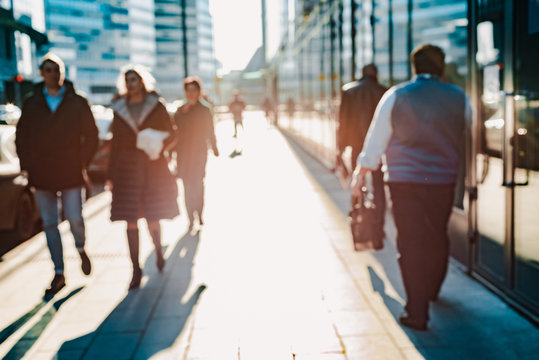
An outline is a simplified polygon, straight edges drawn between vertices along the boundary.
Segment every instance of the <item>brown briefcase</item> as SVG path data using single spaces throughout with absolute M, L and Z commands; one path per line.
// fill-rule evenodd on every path
M 367 186 L 362 185 L 360 197 L 352 196 L 352 207 L 349 213 L 351 230 L 353 238 L 354 248 L 357 251 L 372 250 L 379 250 L 383 248 L 383 243 L 384 233 L 382 228 L 383 220 L 379 218 L 380 216 L 376 210 L 373 193 L 367 189 Z

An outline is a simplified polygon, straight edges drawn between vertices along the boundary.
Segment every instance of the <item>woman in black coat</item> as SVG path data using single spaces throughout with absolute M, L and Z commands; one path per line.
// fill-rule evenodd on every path
M 167 161 L 162 153 L 174 140 L 174 126 L 166 109 L 155 92 L 151 92 L 153 78 L 143 68 L 136 66 L 123 71 L 118 83 L 120 96 L 112 102 L 111 108 L 115 111 L 112 126 L 113 140 L 112 138 L 108 178 L 108 184 L 112 192 L 111 221 L 123 220 L 127 222 L 127 235 L 131 260 L 133 265 L 133 276 L 129 288 L 132 289 L 140 286 L 142 271 L 139 264 L 139 233 L 137 222 L 139 218 L 145 218 L 155 247 L 157 268 L 161 272 L 165 264 L 161 244 L 161 234 L 159 220 L 175 218 L 179 213 L 177 199 L 177 186 L 175 178 L 170 174 Z M 149 133 L 157 137 L 152 144 L 157 144 L 157 151 L 151 151 L 141 143 L 141 134 Z
M 184 80 L 184 88 L 187 102 L 176 110 L 174 118 L 178 131 L 178 142 L 176 147 L 178 164 L 178 176 L 182 178 L 185 195 L 185 204 L 189 219 L 189 231 L 193 228 L 196 213 L 198 215 L 199 225 L 203 224 L 202 214 L 204 202 L 204 181 L 208 147 L 210 145 L 215 156 L 219 155 L 215 138 L 212 111 L 209 104 L 201 98 L 201 84 L 197 77 L 189 77 Z

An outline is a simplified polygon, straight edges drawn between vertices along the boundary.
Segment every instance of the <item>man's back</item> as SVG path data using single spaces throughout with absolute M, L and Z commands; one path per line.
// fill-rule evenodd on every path
M 454 86 L 439 81 L 436 77 L 420 75 L 415 80 L 395 89 L 395 99 L 391 114 L 392 136 L 386 153 L 389 173 L 389 181 L 421 183 L 454 183 L 459 166 L 459 151 L 465 128 L 465 118 L 466 96 L 462 90 Z

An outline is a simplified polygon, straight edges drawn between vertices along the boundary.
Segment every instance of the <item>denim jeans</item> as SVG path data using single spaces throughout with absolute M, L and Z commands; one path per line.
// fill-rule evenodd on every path
M 69 222 L 71 231 L 75 240 L 76 247 L 80 250 L 84 249 L 85 241 L 85 228 L 82 215 L 82 188 L 78 187 L 61 191 L 57 193 L 47 190 L 42 190 L 36 189 L 35 193 L 38 205 L 43 221 L 43 225 L 48 246 L 54 266 L 55 273 L 60 274 L 64 272 L 63 250 L 61 237 L 58 229 L 59 219 L 59 200 L 61 200 L 63 212 L 65 217 Z

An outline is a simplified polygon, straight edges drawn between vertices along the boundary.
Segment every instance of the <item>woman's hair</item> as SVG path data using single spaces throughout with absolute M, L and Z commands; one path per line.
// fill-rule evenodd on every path
M 198 90 L 202 91 L 202 87 L 200 79 L 196 76 L 189 76 L 184 79 L 184 89 L 186 89 L 188 85 L 195 85 L 198 89 Z
M 116 85 L 118 90 L 118 94 L 121 96 L 126 95 L 127 91 L 125 79 L 126 75 L 130 73 L 135 73 L 141 80 L 144 88 L 147 93 L 155 92 L 155 79 L 150 72 L 145 66 L 129 64 L 123 67 L 117 81 Z
M 61 58 L 55 54 L 51 52 L 49 52 L 41 58 L 40 63 L 39 70 L 41 71 L 43 70 L 46 63 L 52 63 L 58 66 L 59 68 L 61 80 L 63 81 L 65 77 L 65 65 Z

